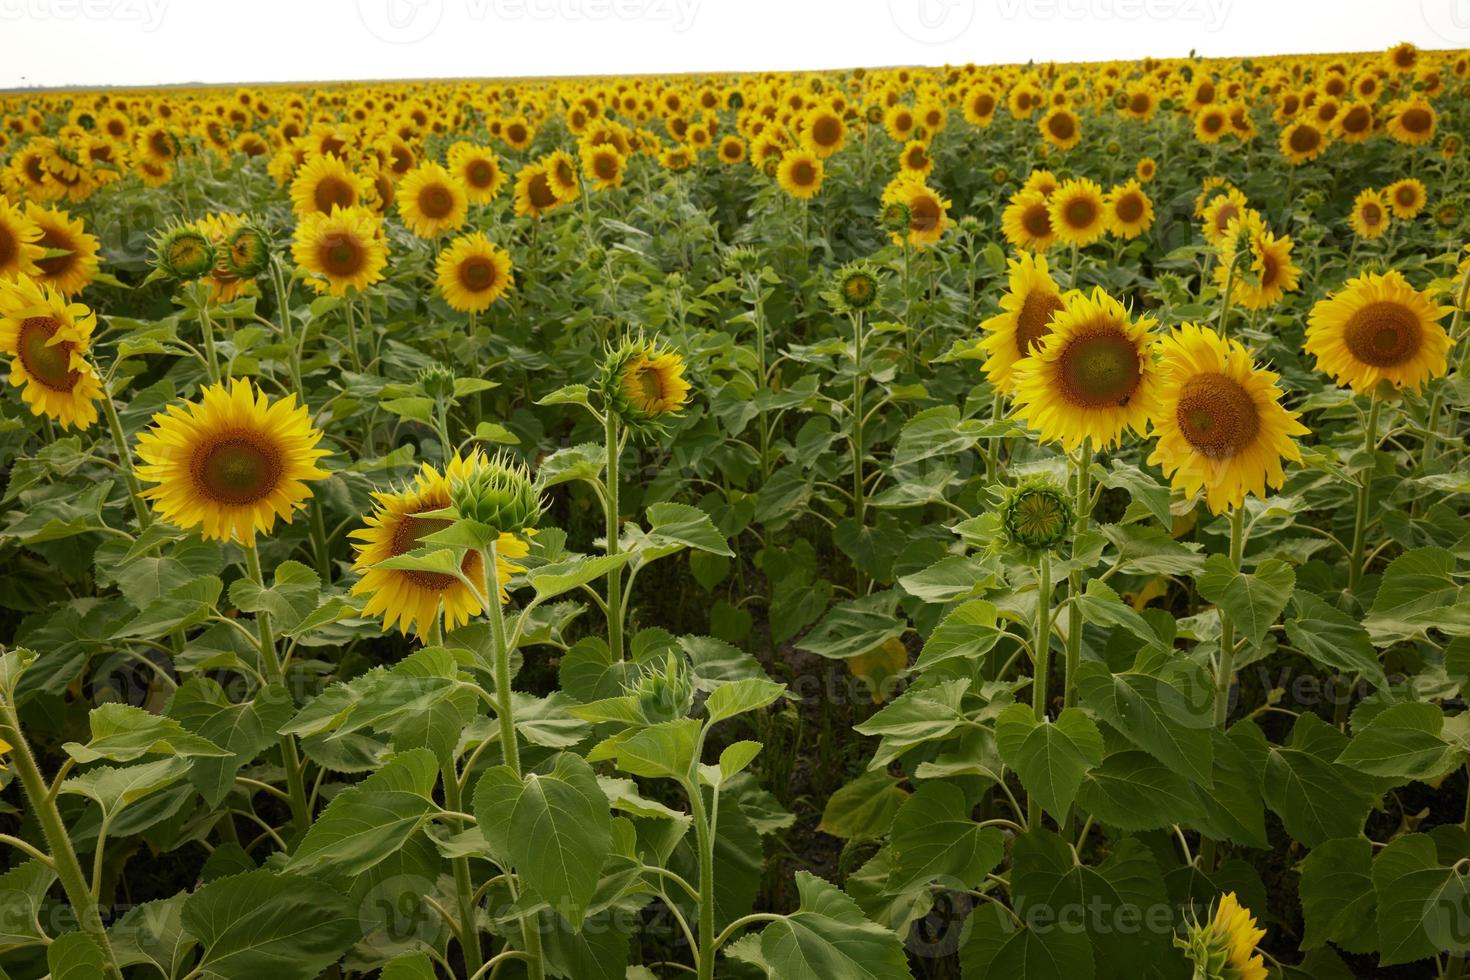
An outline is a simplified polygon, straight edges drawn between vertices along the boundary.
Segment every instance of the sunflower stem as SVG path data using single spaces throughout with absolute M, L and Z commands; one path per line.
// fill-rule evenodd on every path
M 1051 579 L 1050 556 L 1046 551 L 1041 553 L 1037 570 L 1038 583 L 1036 630 L 1033 640 L 1034 656 L 1032 700 L 1035 720 L 1040 723 L 1046 720 L 1050 665 L 1050 623 L 1052 586 Z M 1039 802 L 1034 794 L 1029 794 L 1027 801 L 1027 830 L 1040 827 L 1041 813 Z
M 1218 323 L 1218 332 L 1222 338 L 1228 337 L 1227 328 L 1231 305 L 1236 264 L 1236 259 L 1232 256 L 1231 260 L 1228 264 L 1226 270 L 1226 277 L 1221 300 L 1221 308 Z
M 103 954 L 106 977 L 121 980 L 122 975 L 99 911 L 98 902 L 88 884 L 63 820 L 21 728 L 16 707 L 7 691 L 0 690 L 0 720 L 7 732 L 12 751 L 9 756 L 49 847 L 51 866 L 60 880 L 81 929 L 93 939 Z
M 221 370 L 215 343 L 213 323 L 207 309 L 207 300 L 199 305 L 199 318 L 203 340 L 205 345 L 208 370 L 211 383 L 216 384 L 220 383 L 222 377 Z
M 307 799 L 295 738 L 292 734 L 281 735 L 279 742 L 294 825 L 298 833 L 305 834 L 311 823 L 311 809 Z M 269 682 L 278 683 L 285 689 L 285 675 L 277 654 L 269 613 L 263 609 L 256 613 L 259 638 L 259 653 L 262 667 Z M 253 539 L 242 545 L 246 558 L 247 572 L 251 580 L 261 589 L 265 588 L 258 552 Z
M 1234 673 L 1235 635 L 1234 623 L 1222 607 L 1219 611 L 1221 628 L 1220 645 L 1216 671 L 1213 714 L 1214 727 L 1224 731 L 1228 718 L 1230 705 L 1229 696 Z M 1231 508 L 1229 556 L 1230 564 L 1236 571 L 1240 569 L 1245 539 L 1244 530 L 1244 507 Z M 1202 869 L 1207 872 L 1215 868 L 1217 843 L 1213 838 L 1203 836 L 1198 857 Z
M 1437 447 L 1439 417 L 1443 401 L 1444 384 L 1436 385 L 1436 390 L 1429 407 L 1426 422 L 1426 435 L 1421 452 L 1420 465 L 1421 473 L 1426 472 L 1433 460 Z M 1464 319 L 1466 307 L 1470 302 L 1470 270 L 1467 270 L 1456 296 L 1455 308 L 1449 329 L 1450 347 L 1453 350 L 1458 341 L 1461 325 Z
M 452 865 L 459 908 L 461 949 L 466 970 L 472 975 L 483 966 L 483 954 L 476 919 L 475 891 L 468 857 L 462 855 L 453 860 Z M 442 772 L 446 810 L 464 812 L 461 787 L 452 758 L 446 758 Z M 435 627 L 439 623 L 436 616 Z
M 1381 401 L 1375 392 L 1371 397 L 1371 403 L 1365 430 L 1364 448 L 1368 456 L 1367 464 L 1359 480 L 1354 518 L 1354 526 L 1349 565 L 1348 592 L 1355 592 L 1362 577 L 1372 479 L 1375 466 L 1373 458 L 1377 447 L 1377 430 Z
M 1083 624 L 1080 597 L 1083 591 L 1081 571 L 1073 569 L 1069 574 L 1069 613 L 1065 651 L 1063 701 L 1065 707 L 1072 707 L 1076 701 L 1075 678 L 1080 661 Z M 1091 495 L 1090 468 L 1092 453 L 1092 442 L 1090 436 L 1083 439 L 1076 475 L 1076 525 L 1074 533 L 1074 555 L 1077 537 L 1089 530 L 1091 515 Z
M 604 417 L 606 454 L 606 554 L 612 556 L 619 553 L 620 518 L 619 513 L 619 473 L 620 441 L 617 413 L 608 405 Z M 622 586 L 621 567 L 615 567 L 607 574 L 607 611 L 608 645 L 615 660 L 621 662 L 624 657 L 622 634 Z
M 854 362 L 853 403 L 853 429 L 851 443 L 853 474 L 853 506 L 855 522 L 860 529 L 865 522 L 865 509 L 863 467 L 864 452 L 863 421 L 863 406 L 865 377 L 863 368 L 865 333 L 864 316 L 860 309 L 851 314 L 854 333 Z
M 347 297 L 344 301 L 344 307 L 348 336 L 348 344 L 349 356 L 354 372 L 361 373 L 363 369 L 358 348 L 358 342 L 353 298 Z
M 131 454 L 127 445 L 124 431 L 113 400 L 112 393 L 108 389 L 101 399 L 104 411 L 128 490 L 132 507 L 141 529 L 146 529 L 151 523 L 150 514 L 142 496 L 142 490 L 133 466 Z

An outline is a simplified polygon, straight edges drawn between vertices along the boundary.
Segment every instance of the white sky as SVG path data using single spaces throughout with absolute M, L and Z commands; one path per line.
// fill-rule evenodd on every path
M 855 65 L 978 63 L 1183 56 L 1192 48 L 1208 56 L 1382 49 L 1402 39 L 1432 48 L 1470 48 L 1470 0 L 641 0 L 6 0 L 0 0 L 0 88 L 28 86 L 584 74 L 848 67 Z

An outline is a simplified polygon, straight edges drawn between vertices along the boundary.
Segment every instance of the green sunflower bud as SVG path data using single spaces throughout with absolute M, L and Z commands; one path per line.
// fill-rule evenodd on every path
M 1002 524 L 1011 543 L 1024 549 L 1038 551 L 1055 549 L 1065 542 L 1072 529 L 1074 513 L 1071 498 L 1061 487 L 1049 482 L 1038 481 L 1021 485 L 1008 493 L 1001 505 Z
M 886 204 L 880 214 L 880 222 L 883 228 L 889 232 L 900 233 L 906 232 L 910 225 L 912 216 L 908 205 L 899 201 Z
M 687 403 L 691 385 L 684 379 L 685 364 L 679 354 L 657 342 L 640 337 L 626 341 L 620 346 L 609 351 L 604 363 L 599 388 L 608 408 L 634 433 L 647 434 L 661 430 L 663 418 L 679 413 Z
M 865 263 L 856 263 L 839 270 L 834 278 L 840 305 L 847 310 L 863 310 L 873 305 L 879 297 L 879 282 L 873 269 Z
M 645 667 L 633 692 L 645 721 L 650 725 L 673 721 L 687 716 L 692 706 L 694 689 L 689 670 L 681 657 L 670 652 L 663 667 Z
M 240 279 L 252 279 L 263 273 L 269 265 L 272 243 L 267 234 L 255 224 L 247 223 L 236 228 L 227 239 L 221 253 L 223 265 L 229 273 Z
M 192 280 L 207 275 L 215 268 L 215 248 L 205 235 L 195 227 L 186 225 L 169 229 L 154 242 L 154 263 L 156 268 L 165 275 L 178 280 Z
M 725 263 L 728 270 L 733 273 L 744 275 L 753 273 L 760 268 L 760 260 L 758 252 L 753 248 L 746 246 L 740 246 L 730 249 L 725 256 Z
M 433 364 L 421 370 L 418 376 L 418 384 L 425 394 L 437 401 L 452 402 L 454 398 L 454 373 L 440 364 Z
M 543 504 L 527 467 L 514 461 L 506 454 L 500 453 L 493 457 L 481 460 L 467 469 L 465 475 L 451 486 L 451 502 L 461 517 L 476 521 L 503 533 L 515 533 L 535 525 L 543 509 Z

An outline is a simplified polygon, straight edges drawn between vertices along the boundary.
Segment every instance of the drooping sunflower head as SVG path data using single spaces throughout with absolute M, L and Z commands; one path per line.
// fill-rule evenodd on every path
M 41 237 L 41 229 L 19 208 L 0 195 L 0 281 L 9 281 L 24 276 L 33 276 L 40 272 L 36 262 L 44 253 L 38 244 Z
M 384 561 L 414 551 L 425 537 L 452 524 L 446 517 L 423 516 L 451 507 L 451 486 L 485 462 L 478 452 L 467 459 L 455 455 L 442 472 L 425 463 L 411 483 L 396 491 L 374 493 L 375 508 L 364 520 L 365 526 L 350 533 L 356 553 L 354 568 L 362 576 L 352 588 L 352 594 L 369 596 L 364 606 L 365 615 L 382 618 L 385 629 L 396 628 L 405 633 L 427 634 L 441 614 L 450 630 L 464 624 L 482 611 L 476 592 L 454 575 L 424 571 L 377 568 Z M 513 561 L 530 553 L 526 541 L 508 533 L 500 535 L 496 543 L 497 575 L 501 603 L 508 602 L 507 581 L 523 569 Z M 460 569 L 465 578 L 478 585 L 484 579 L 484 557 L 479 550 L 466 551 Z
M 1105 231 L 1105 209 L 1101 186 L 1088 178 L 1074 178 L 1063 182 L 1051 196 L 1049 203 L 1050 221 L 1058 240 L 1064 244 L 1083 247 L 1097 241 Z
M 153 250 L 153 264 L 158 272 L 176 281 L 189 281 L 207 275 L 214 269 L 217 258 L 213 244 L 200 229 L 192 225 L 178 225 L 165 230 L 155 238 Z
M 1250 310 L 1264 309 L 1279 302 L 1286 293 L 1298 289 L 1300 270 L 1292 261 L 1293 243 L 1289 236 L 1277 237 L 1266 228 L 1258 212 L 1249 209 L 1232 219 L 1222 242 L 1220 260 L 1214 274 L 1217 285 L 1223 290 L 1228 280 L 1231 284 L 1232 301 Z
M 468 211 L 468 197 L 462 185 L 441 164 L 426 162 L 416 167 L 403 179 L 396 196 L 398 211 L 404 222 L 415 235 L 421 238 L 432 238 L 443 232 L 460 228 L 465 222 Z
M 513 286 L 512 267 L 509 253 L 493 243 L 480 231 L 458 238 L 440 254 L 436 264 L 437 284 L 447 303 L 454 309 L 468 313 L 479 313 L 487 309 Z
M 550 187 L 562 203 L 570 203 L 577 200 L 581 191 L 581 183 L 576 162 L 567 151 L 559 149 L 545 156 L 542 161 L 547 173 Z
M 1418 392 L 1429 379 L 1445 374 L 1449 337 L 1439 321 L 1452 310 L 1438 305 L 1428 293 L 1415 290 L 1397 270 L 1381 273 L 1366 273 L 1349 281 L 1342 290 L 1315 304 L 1310 314 L 1303 349 L 1316 358 L 1316 367 L 1359 394 L 1373 393 L 1381 383 Z
M 609 410 L 617 414 L 631 432 L 652 434 L 662 430 L 664 419 L 681 411 L 688 402 L 691 385 L 684 379 L 685 364 L 679 353 L 657 342 L 640 336 L 629 340 L 610 350 L 604 362 L 600 388 Z
M 294 393 L 272 403 L 250 382 L 236 378 L 228 387 L 220 383 L 205 388 L 197 401 L 173 405 L 153 417 L 152 426 L 138 436 L 139 478 L 153 485 L 142 492 L 161 519 L 184 530 L 199 528 L 205 538 L 251 543 L 256 533 L 270 533 L 278 518 L 289 521 L 312 495 L 307 483 L 330 475 L 317 464 L 328 452 L 317 447 L 323 434 L 313 426 L 306 408 L 297 404 Z
M 1175 945 L 1183 950 L 1194 966 L 1196 980 L 1266 980 L 1268 973 L 1262 956 L 1255 949 L 1267 932 L 1257 927 L 1255 918 L 1237 900 L 1232 891 L 1222 897 L 1210 923 L 1191 922 L 1187 925 L 1185 937 L 1175 937 Z
M 1203 208 L 1201 226 L 1202 233 L 1207 243 L 1221 248 L 1227 241 L 1231 222 L 1251 210 L 1248 206 L 1246 196 L 1232 186 L 1223 189 L 1210 198 Z
M 1007 491 L 1000 508 L 1001 523 L 1008 541 L 1013 547 L 1029 552 L 1051 551 L 1059 548 L 1070 536 L 1075 515 L 1071 498 L 1064 489 L 1051 481 L 1033 480 Z
M 273 246 L 269 235 L 261 226 L 250 220 L 245 220 L 229 232 L 218 252 L 222 264 L 229 273 L 241 280 L 253 279 L 262 274 L 269 265 Z
M 1203 490 L 1210 510 L 1217 514 L 1242 505 L 1248 493 L 1263 499 L 1268 485 L 1278 490 L 1284 482 L 1283 459 L 1302 459 L 1292 437 L 1308 433 L 1295 414 L 1282 406 L 1277 374 L 1256 368 L 1249 352 L 1238 341 L 1227 341 L 1209 328 L 1186 323 L 1159 343 L 1159 382 L 1152 422 L 1158 442 L 1150 458 L 1187 496 Z
M 95 326 L 95 315 L 80 303 L 68 304 L 60 294 L 25 277 L 14 280 L 0 280 L 0 352 L 9 356 L 10 384 L 22 389 L 21 395 L 33 414 L 53 419 L 65 428 L 86 429 L 98 419 L 95 402 L 102 396 L 101 383 L 87 358 Z
M 1000 299 L 1001 312 L 980 324 L 986 336 L 980 345 L 989 355 L 981 367 L 992 385 L 999 393 L 1010 394 L 1013 390 L 1013 376 L 1017 364 L 1040 348 L 1050 329 L 1052 317 L 1065 308 L 1061 292 L 1051 277 L 1045 257 L 1022 250 L 1009 263 L 1009 291 Z
M 297 264 L 319 278 L 312 281 L 313 287 L 335 296 L 345 295 L 349 289 L 361 291 L 382 279 L 387 260 L 387 249 L 382 236 L 380 219 L 364 206 L 345 209 L 336 208 L 330 214 L 310 213 L 298 223 L 293 244 L 293 258 Z
M 1059 441 L 1070 452 L 1088 438 L 1099 449 L 1115 445 L 1126 428 L 1142 435 L 1154 401 L 1157 375 L 1151 354 L 1153 320 L 1143 317 L 1131 320 L 1121 303 L 1098 288 L 1089 297 L 1077 291 L 1064 296 L 1064 308 L 1051 316 L 1050 329 L 1039 348 L 1015 367 L 1013 396 L 1017 415 L 1039 430 L 1042 441 Z
M 544 509 L 544 503 L 527 467 L 503 452 L 491 457 L 476 454 L 450 481 L 450 501 L 460 517 L 483 524 L 503 534 L 513 534 L 534 527 Z

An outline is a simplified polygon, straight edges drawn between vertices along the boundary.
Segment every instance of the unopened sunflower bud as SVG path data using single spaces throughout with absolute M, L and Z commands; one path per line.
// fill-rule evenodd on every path
M 857 263 L 839 270 L 836 276 L 836 283 L 842 306 L 850 310 L 863 310 L 873 305 L 879 296 L 879 285 L 877 277 L 873 269 L 865 263 Z
M 480 460 L 451 485 L 451 502 L 461 517 L 476 521 L 503 533 L 515 533 L 535 525 L 544 507 L 528 469 L 501 452 L 494 457 Z
M 895 201 L 885 205 L 880 214 L 880 223 L 885 230 L 894 233 L 903 233 L 908 230 L 911 220 L 911 213 L 908 205 L 900 201 Z
M 1060 486 L 1047 482 L 1033 482 L 1017 487 L 1008 493 L 1001 507 L 1002 522 L 1007 536 L 1013 545 L 1030 550 L 1038 551 L 1055 549 L 1068 539 L 1074 519 L 1074 511 L 1070 497 Z
M 421 370 L 418 376 L 418 384 L 425 394 L 436 401 L 451 402 L 454 397 L 454 376 L 452 372 L 440 364 L 433 364 Z
M 215 248 L 205 235 L 191 224 L 170 229 L 156 240 L 154 248 L 154 264 L 161 273 L 178 280 L 192 280 L 207 275 L 215 268 Z
M 649 724 L 658 724 L 686 717 L 692 705 L 694 689 L 688 668 L 681 658 L 671 652 L 662 668 L 645 669 L 639 679 L 634 693 L 645 721 Z
M 684 362 L 678 353 L 654 341 L 637 337 L 608 352 L 599 386 L 609 411 L 615 413 L 632 432 L 646 433 L 661 429 L 663 418 L 679 413 L 688 401 L 690 386 L 684 379 Z
M 267 234 L 255 224 L 248 223 L 239 226 L 230 234 L 219 253 L 222 263 L 228 272 L 239 279 L 252 279 L 263 273 L 269 265 L 271 254 L 271 242 Z

